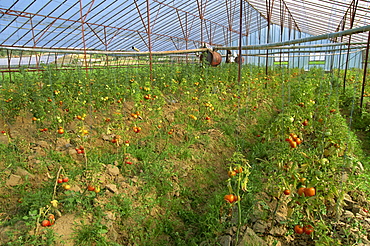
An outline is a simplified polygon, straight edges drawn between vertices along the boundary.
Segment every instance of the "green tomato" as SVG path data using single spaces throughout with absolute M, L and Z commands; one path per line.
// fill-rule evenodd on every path
M 287 121 L 291 123 L 293 123 L 295 119 L 294 118 L 292 115 L 291 117 L 287 117 Z
M 323 135 L 327 136 L 331 136 L 332 135 L 332 131 L 333 130 L 329 129 L 323 133 L 325 134 Z

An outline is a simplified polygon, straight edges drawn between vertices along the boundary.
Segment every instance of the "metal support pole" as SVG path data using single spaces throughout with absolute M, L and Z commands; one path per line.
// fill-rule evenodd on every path
M 242 44 L 242 26 L 243 8 L 243 0 L 240 0 L 240 8 L 239 25 L 239 53 L 238 58 L 239 56 L 238 63 L 238 83 L 240 83 L 241 79 L 241 74 L 242 56 L 242 48 L 241 50 Z
M 272 0 L 272 2 L 271 4 L 271 0 L 266 0 L 267 19 L 268 23 L 267 28 L 267 38 L 266 42 L 267 44 L 270 42 L 270 38 L 271 20 L 272 11 L 274 0 Z M 267 49 L 266 56 L 266 63 L 265 74 L 268 75 L 268 65 L 269 53 Z
M 83 54 L 84 60 L 84 64 L 86 73 L 86 77 L 88 77 L 88 73 L 87 60 L 86 49 L 86 45 L 84 31 L 84 17 L 82 11 L 83 6 L 82 5 L 82 0 L 79 1 L 80 5 L 80 10 L 81 26 L 81 31 L 83 47 L 84 51 L 84 56 Z
M 370 41 L 370 32 L 368 32 L 368 41 L 366 51 L 365 57 L 364 72 L 362 84 L 361 96 L 360 103 L 360 107 L 362 110 L 363 103 L 363 99 L 365 90 L 366 80 L 367 69 L 368 61 Z
M 148 40 L 149 56 L 149 65 L 150 75 L 150 79 L 151 83 L 153 81 L 152 68 L 152 53 L 151 36 L 151 31 L 150 14 L 150 0 L 148 0 L 146 1 L 147 5 L 147 20 L 148 24 L 147 29 Z
M 343 84 L 343 91 L 345 91 L 346 83 L 347 70 L 348 68 L 349 56 L 351 41 L 352 34 L 351 36 L 350 34 L 348 42 L 349 43 L 348 46 L 346 60 L 344 75 Z M 356 0 L 356 2 L 355 4 L 355 0 L 353 0 L 351 4 L 352 5 L 353 3 L 353 9 L 351 15 L 350 25 L 350 29 L 354 28 L 353 27 L 356 11 L 357 10 L 358 0 Z

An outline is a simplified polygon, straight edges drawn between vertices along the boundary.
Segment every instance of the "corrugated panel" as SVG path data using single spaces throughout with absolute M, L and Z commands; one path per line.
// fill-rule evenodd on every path
M 141 0 L 133 1 L 124 1 L 114 0 L 110 1 L 100 0 L 83 1 L 79 0 L 34 0 L 27 4 L 20 0 L 13 1 L 9 0 L 1 0 L 0 5 L 0 45 L 5 46 L 35 47 L 42 48 L 70 48 L 81 49 L 85 48 L 97 50 L 130 50 L 134 46 L 144 51 L 149 49 L 148 23 L 148 4 L 149 2 L 152 51 L 191 49 L 200 47 L 203 41 L 215 46 L 226 46 L 238 37 L 239 29 L 239 8 L 240 2 L 236 0 L 218 1 L 188 1 L 184 0 L 174 1 Z M 242 29 L 243 36 L 253 32 L 266 25 L 266 21 L 256 24 L 260 14 L 245 2 L 242 7 L 245 12 Z

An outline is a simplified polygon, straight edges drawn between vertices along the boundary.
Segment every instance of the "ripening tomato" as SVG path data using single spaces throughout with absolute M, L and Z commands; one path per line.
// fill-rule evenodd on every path
M 66 190 L 70 190 L 71 188 L 71 186 L 67 184 L 62 187 Z
M 282 192 L 286 195 L 290 195 L 290 190 L 286 189 Z
M 297 145 L 300 145 L 302 142 L 303 141 L 299 138 L 295 138 L 297 139 L 295 141 Z
M 235 197 L 237 197 L 232 194 L 229 194 L 224 196 L 224 200 L 230 203 L 233 203 L 235 201 Z
M 55 216 L 53 214 L 49 214 L 48 217 L 47 217 L 50 223 L 50 225 L 54 225 L 55 221 Z
M 51 222 L 48 220 L 43 220 L 41 223 L 42 226 L 45 227 L 51 226 Z
M 236 195 L 234 195 L 234 201 L 240 201 L 241 199 L 241 197 Z
M 243 172 L 243 168 L 240 166 L 236 168 L 233 170 L 237 173 L 242 173 Z
M 305 187 L 301 187 L 297 190 L 299 191 L 297 192 L 299 196 L 303 196 L 306 188 Z
M 296 148 L 297 147 L 297 143 L 294 141 L 290 141 L 292 142 L 289 142 L 291 148 Z
M 316 193 L 316 191 L 314 187 L 309 187 L 311 188 L 305 188 L 304 193 L 306 197 L 311 197 L 315 195 Z
M 295 233 L 299 234 L 303 234 L 304 230 L 303 229 L 300 225 L 295 225 L 294 229 Z
M 308 124 L 308 120 L 305 120 L 302 124 L 303 126 L 307 126 Z
M 299 182 L 302 184 L 304 184 L 306 180 L 306 178 L 303 178 L 303 177 L 299 179 Z
M 65 132 L 63 128 L 59 128 L 57 132 L 60 134 L 63 134 Z
M 87 188 L 88 191 L 94 191 L 95 189 L 95 187 L 91 185 L 88 185 Z
M 237 174 L 236 171 L 234 171 L 230 170 L 229 172 L 228 170 L 228 175 L 230 178 L 236 175 Z

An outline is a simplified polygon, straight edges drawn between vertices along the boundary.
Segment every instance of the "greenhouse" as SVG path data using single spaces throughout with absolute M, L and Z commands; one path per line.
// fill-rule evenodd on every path
M 244 246 L 251 245 L 370 245 L 370 92 L 368 76 L 370 37 L 370 2 L 363 0 L 189 0 L 138 0 L 128 1 L 108 0 L 0 0 L 0 245 L 129 245 L 133 246 L 192 245 Z

